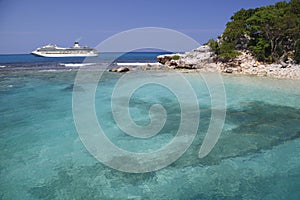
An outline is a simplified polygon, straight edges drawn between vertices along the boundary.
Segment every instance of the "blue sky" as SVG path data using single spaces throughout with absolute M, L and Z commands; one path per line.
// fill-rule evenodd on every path
M 173 29 L 188 35 L 200 43 L 204 43 L 211 38 L 215 38 L 222 33 L 226 25 L 233 13 L 243 8 L 253 8 L 261 6 L 273 4 L 280 0 L 182 0 L 178 1 L 156 0 L 48 0 L 0 0 L 0 54 L 29 53 L 37 47 L 50 43 L 62 46 L 71 46 L 75 40 L 80 39 L 80 44 L 94 47 L 102 41 L 119 32 L 134 28 L 145 27 L 160 27 Z

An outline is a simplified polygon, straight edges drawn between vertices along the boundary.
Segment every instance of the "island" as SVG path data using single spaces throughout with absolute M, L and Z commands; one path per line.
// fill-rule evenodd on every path
M 216 40 L 210 39 L 207 43 L 200 47 L 189 52 L 163 55 L 157 57 L 158 62 L 164 65 L 164 69 L 183 69 L 195 71 L 218 71 L 223 73 L 267 76 L 281 78 L 300 79 L 300 0 L 292 0 L 288 2 L 285 1 L 276 3 L 275 5 L 266 6 L 248 10 L 242 9 L 234 14 L 230 19 L 232 20 L 227 23 L 223 34 Z

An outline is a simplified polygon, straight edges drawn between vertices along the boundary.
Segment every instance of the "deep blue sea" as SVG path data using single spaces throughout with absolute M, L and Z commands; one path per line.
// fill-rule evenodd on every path
M 73 115 L 73 92 L 85 94 L 85 86 L 91 84 L 89 76 L 80 88 L 74 82 L 82 59 L 69 58 L 54 59 L 37 57 L 30 55 L 0 55 L 0 199 L 113 199 L 271 199 L 300 199 L 300 81 L 247 76 L 222 75 L 226 94 L 226 119 L 220 138 L 210 153 L 205 158 L 199 158 L 198 153 L 209 125 L 212 113 L 210 92 L 201 74 L 195 73 L 180 73 L 193 88 L 200 112 L 197 134 L 191 145 L 180 158 L 165 168 L 145 173 L 130 173 L 118 171 L 103 164 L 90 154 L 79 137 Z M 147 84 L 134 91 L 128 103 L 131 118 L 140 126 L 146 126 L 155 116 L 149 116 L 149 110 L 153 104 L 159 104 L 165 108 L 167 117 L 164 126 L 159 133 L 148 139 L 139 139 L 125 134 L 118 126 L 112 114 L 111 97 L 115 90 L 115 86 L 125 74 L 115 73 L 104 71 L 95 92 L 95 114 L 108 139 L 120 148 L 134 152 L 151 152 L 161 148 L 172 140 L 181 124 L 181 106 L 176 94 L 156 83 L 163 80 L 175 85 L 180 85 L 171 71 L 132 71 L 130 80 L 137 80 L 147 74 L 154 84 Z M 162 53 L 128 53 L 110 63 L 111 54 L 103 54 L 100 59 L 89 61 L 93 77 L 98 71 L 94 68 L 107 66 L 112 67 L 118 62 L 156 62 L 156 56 Z M 184 103 L 188 108 L 190 96 L 185 96 Z M 127 166 L 128 160 L 124 159 L 118 164 Z M 126 103 L 120 96 L 118 100 L 120 106 Z M 87 125 L 86 130 L 92 132 L 92 128 Z M 189 119 L 186 123 L 193 123 L 193 119 Z M 126 88 L 126 82 L 122 86 Z
M 136 62 L 145 63 L 152 63 L 157 62 L 156 56 L 167 53 L 169 52 L 132 52 L 128 53 L 102 53 L 97 57 L 88 58 L 86 59 L 81 57 L 49 58 L 36 56 L 29 54 L 16 54 L 18 55 L 10 54 L 4 54 L 0 55 L 0 70 L 48 70 L 64 70 L 77 69 L 79 64 L 83 62 L 93 64 L 97 63 L 97 67 L 107 67 L 107 65 L 110 67 L 115 67 L 117 63 L 132 63 Z

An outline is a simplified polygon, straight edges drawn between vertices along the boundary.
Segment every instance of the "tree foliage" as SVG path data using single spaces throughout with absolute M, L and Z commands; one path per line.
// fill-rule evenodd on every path
M 234 14 L 231 18 L 231 21 L 226 24 L 226 28 L 223 33 L 221 38 L 218 42 L 210 39 L 209 44 L 218 56 L 230 57 L 237 55 L 236 50 L 241 50 L 245 49 L 251 51 L 254 56 L 260 61 L 269 62 L 276 62 L 280 60 L 285 59 L 289 56 L 300 64 L 300 0 L 290 0 L 289 2 L 283 1 L 284 2 L 279 2 L 273 5 L 248 10 L 242 9 Z
M 217 43 L 219 42 L 212 39 L 210 39 L 208 43 L 208 44 L 212 49 L 218 56 L 219 60 L 226 61 L 227 61 L 241 54 L 238 51 L 234 50 L 234 49 L 231 43 L 227 42 Z

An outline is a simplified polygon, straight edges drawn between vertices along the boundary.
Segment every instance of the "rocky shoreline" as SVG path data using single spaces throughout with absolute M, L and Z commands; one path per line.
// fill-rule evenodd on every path
M 300 65 L 297 65 L 289 63 L 271 64 L 261 63 L 256 60 L 249 52 L 245 51 L 240 51 L 241 55 L 233 59 L 226 62 L 216 62 L 217 58 L 211 50 L 209 46 L 205 45 L 186 53 L 182 54 L 175 54 L 161 55 L 157 57 L 158 61 L 163 64 L 164 64 L 165 68 L 174 69 L 186 69 L 191 70 L 212 72 L 213 71 L 230 74 L 236 74 L 251 75 L 272 77 L 277 78 L 300 79 Z
M 248 75 L 263 76 L 277 78 L 296 79 L 300 79 L 300 65 L 297 65 L 289 63 L 271 64 L 261 63 L 256 60 L 249 52 L 245 51 L 240 51 L 241 55 L 231 60 L 225 62 L 221 62 L 217 61 L 217 57 L 211 50 L 209 46 L 205 45 L 197 48 L 189 52 L 184 53 L 180 54 L 179 53 L 173 54 L 166 54 L 157 56 L 158 64 L 148 64 L 137 68 L 127 67 L 123 67 L 111 69 L 110 71 L 115 72 L 125 72 L 134 70 L 183 70 L 186 72 L 192 72 L 196 71 L 205 72 L 219 72 L 229 74 L 237 74 Z

